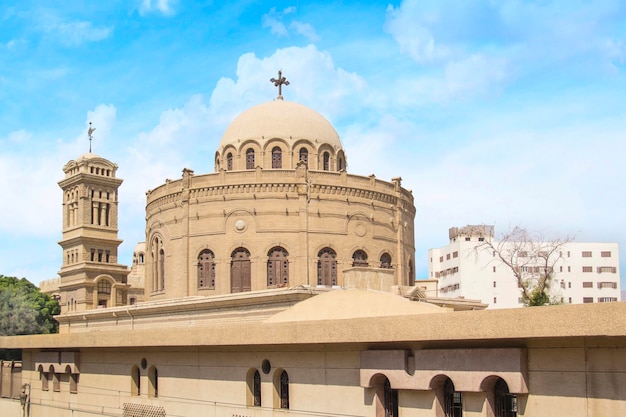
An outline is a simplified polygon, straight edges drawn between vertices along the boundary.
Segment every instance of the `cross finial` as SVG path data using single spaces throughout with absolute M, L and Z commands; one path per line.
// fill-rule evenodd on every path
M 88 132 L 89 144 L 89 153 L 93 152 L 92 151 L 92 146 L 93 132 L 97 129 L 92 127 L 92 123 L 90 121 L 89 123 L 90 127 L 89 128 L 87 134 Z
M 282 76 L 282 70 L 278 70 L 278 79 L 272 78 L 270 80 L 274 85 L 274 86 L 278 87 L 278 99 L 281 100 L 283 99 L 282 94 L 282 85 L 286 86 L 290 84 L 286 79 L 286 78 Z

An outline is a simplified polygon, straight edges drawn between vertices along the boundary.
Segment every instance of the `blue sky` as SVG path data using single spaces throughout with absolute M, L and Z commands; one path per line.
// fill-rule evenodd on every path
M 575 235 L 577 241 L 620 242 L 623 272 L 626 262 L 626 1 L 485 1 L 305 2 L 195 2 L 179 0 L 55 1 L 4 0 L 0 13 L 0 255 L 0 274 L 25 277 L 34 282 L 55 277 L 61 263 L 61 193 L 56 182 L 63 178 L 62 165 L 88 151 L 86 132 L 89 120 L 95 127 L 93 151 L 119 164 L 118 176 L 125 179 L 120 191 L 120 262 L 129 264 L 135 243 L 144 239 L 145 191 L 161 184 L 166 178 L 179 178 L 185 166 L 201 173 L 213 171 L 213 154 L 228 123 L 244 109 L 276 97 L 270 80 L 280 68 L 291 83 L 284 91 L 285 99 L 301 102 L 326 115 L 341 136 L 348 159 L 348 172 L 386 179 L 402 175 L 403 185 L 413 191 L 416 208 L 416 262 L 418 278 L 427 275 L 427 249 L 447 244 L 448 227 L 470 224 L 495 224 L 497 234 L 517 225 L 555 236 Z

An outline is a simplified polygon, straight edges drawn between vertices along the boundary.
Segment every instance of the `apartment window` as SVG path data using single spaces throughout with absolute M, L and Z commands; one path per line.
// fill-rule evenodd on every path
M 496 284 L 497 285 L 495 280 L 494 282 L 493 280 L 493 288 L 496 288 Z
M 592 257 L 592 252 L 590 251 L 583 251 L 582 253 L 582 257 L 588 258 Z
M 496 271 L 496 266 L 493 266 L 492 269 L 495 274 Z
M 582 272 L 586 273 L 593 272 L 593 267 L 589 266 L 583 266 L 582 268 Z
M 597 284 L 597 288 L 602 289 L 606 288 L 615 289 L 617 288 L 617 283 L 615 282 L 598 282 Z
M 559 268 L 559 272 L 563 272 L 563 268 L 561 265 Z
M 600 273 L 616 273 L 616 267 L 610 267 L 604 266 L 606 267 L 597 267 L 597 272 Z
M 443 262 L 443 256 L 440 256 L 439 261 L 442 262 Z
M 458 251 L 454 251 L 452 255 L 453 255 L 453 258 L 458 258 Z
M 598 297 L 598 301 L 599 303 L 610 302 L 617 302 L 617 297 Z
M 568 303 L 571 304 L 572 303 L 572 299 L 570 296 L 568 299 Z
M 568 266 L 567 271 L 567 272 L 571 272 L 571 266 Z
M 593 303 L 593 297 L 583 297 L 583 303 Z
M 601 253 L 601 257 L 611 257 L 611 251 L 602 251 Z
M 571 282 L 568 282 L 568 288 L 571 288 Z
M 593 288 L 593 282 L 583 282 L 582 284 L 583 288 Z
M 469 241 L 472 239 L 469 237 L 465 237 L 465 241 Z
M 561 288 L 565 289 L 565 282 L 563 281 L 562 280 L 560 284 Z
M 497 303 L 497 299 L 495 296 L 493 299 L 493 303 L 496 304 Z
M 447 254 L 446 256 L 446 260 L 450 260 L 450 254 Z
M 484 237 L 480 237 L 479 236 L 478 241 L 482 241 L 480 242 L 484 241 Z

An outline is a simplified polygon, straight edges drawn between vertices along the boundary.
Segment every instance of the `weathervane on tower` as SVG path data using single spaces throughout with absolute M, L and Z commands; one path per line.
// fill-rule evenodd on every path
M 290 84 L 285 77 L 282 76 L 282 70 L 278 70 L 278 79 L 272 78 L 270 80 L 274 85 L 274 86 L 278 87 L 278 99 L 282 100 L 283 99 L 282 94 L 282 85 L 286 86 Z
M 90 126 L 88 130 L 89 146 L 89 153 L 93 152 L 92 151 L 92 146 L 93 132 L 97 129 L 92 127 L 92 123 L 90 121 L 89 124 Z

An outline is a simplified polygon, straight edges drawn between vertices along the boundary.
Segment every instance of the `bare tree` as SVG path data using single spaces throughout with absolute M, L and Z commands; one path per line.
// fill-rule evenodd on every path
M 475 247 L 477 251 L 487 251 L 491 253 L 511 270 L 521 292 L 523 302 L 525 306 L 538 306 L 550 304 L 558 304 L 560 301 L 550 297 L 550 285 L 555 272 L 555 266 L 561 257 L 563 247 L 573 240 L 572 236 L 554 239 L 546 239 L 542 233 L 529 233 L 525 228 L 515 227 L 510 231 L 504 234 L 497 243 L 488 237 Z

